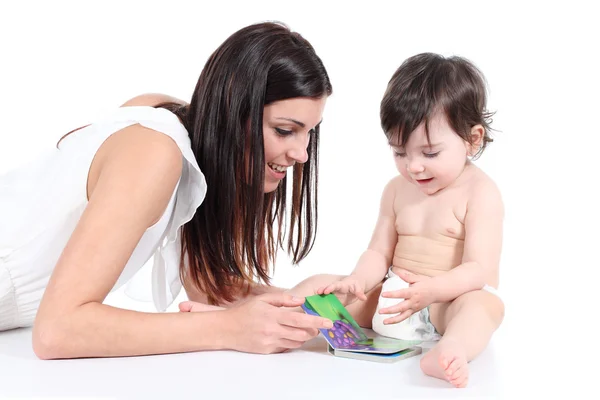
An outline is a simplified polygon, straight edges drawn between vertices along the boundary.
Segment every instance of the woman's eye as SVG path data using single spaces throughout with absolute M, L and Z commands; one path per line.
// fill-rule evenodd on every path
M 405 157 L 406 155 L 406 153 L 400 152 L 395 151 L 394 153 L 396 157 Z
M 431 153 L 423 153 L 423 155 L 427 158 L 433 158 L 437 157 L 440 152 L 438 151 L 439 152 Z
M 284 136 L 288 136 L 294 133 L 293 132 L 292 130 L 286 130 L 279 128 L 275 128 L 275 130 L 279 135 Z

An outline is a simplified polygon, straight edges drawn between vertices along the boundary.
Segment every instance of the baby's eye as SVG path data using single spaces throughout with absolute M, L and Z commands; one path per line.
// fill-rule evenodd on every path
M 403 152 L 394 151 L 395 156 L 397 157 L 401 157 L 401 158 L 406 156 L 406 154 L 407 153 Z
M 293 132 L 292 130 L 287 130 L 279 128 L 275 128 L 275 130 L 279 135 L 284 136 L 288 136 L 294 133 Z
M 431 153 L 423 153 L 423 155 L 427 158 L 433 158 L 437 157 L 440 152 L 438 151 L 439 152 Z

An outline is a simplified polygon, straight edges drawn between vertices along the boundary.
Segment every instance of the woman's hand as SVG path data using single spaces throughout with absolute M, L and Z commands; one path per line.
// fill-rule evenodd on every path
M 399 314 L 386 319 L 382 323 L 387 324 L 399 323 L 411 315 L 436 302 L 436 290 L 434 286 L 435 281 L 430 277 L 409 272 L 405 270 L 394 271 L 399 277 L 410 285 L 408 288 L 401 289 L 396 291 L 382 292 L 381 297 L 388 298 L 405 299 L 394 306 L 383 308 L 379 310 L 379 314 Z
M 223 310 L 226 308 L 218 306 L 210 305 L 193 301 L 184 301 L 179 304 L 179 308 L 180 312 L 195 312 L 216 311 Z
M 326 318 L 314 316 L 291 310 L 288 308 L 301 306 L 306 299 L 284 293 L 270 293 L 257 296 L 238 306 L 221 311 L 227 318 L 224 323 L 224 332 L 223 337 L 225 348 L 244 352 L 265 354 L 276 353 L 300 347 L 307 341 L 317 336 L 321 328 L 329 329 L 333 326 L 332 321 Z

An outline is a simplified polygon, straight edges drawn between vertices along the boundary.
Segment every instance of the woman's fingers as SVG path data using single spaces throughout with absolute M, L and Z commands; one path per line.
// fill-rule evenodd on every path
M 280 339 L 285 340 L 289 340 L 303 343 L 317 336 L 319 331 L 316 329 L 308 328 L 304 329 L 300 328 L 294 328 L 289 326 L 281 325 Z
M 306 341 L 297 341 L 286 339 L 280 339 L 279 347 L 284 349 L 283 350 L 279 352 L 283 352 L 289 349 L 295 349 L 301 347 L 304 343 Z
M 326 318 L 321 317 L 292 311 L 282 311 L 277 320 L 279 324 L 294 328 L 311 329 L 330 329 L 333 325 L 332 321 Z
M 271 293 L 262 295 L 257 297 L 262 301 L 276 307 L 296 307 L 300 306 L 305 303 L 305 298 L 291 295 L 287 293 L 281 292 L 276 293 Z

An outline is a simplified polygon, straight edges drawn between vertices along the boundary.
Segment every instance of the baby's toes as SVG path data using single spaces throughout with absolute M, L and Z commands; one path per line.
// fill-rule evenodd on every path
M 445 372 L 446 376 L 450 378 L 450 377 L 464 365 L 464 361 L 463 363 L 458 357 L 454 358 L 447 357 L 446 362 L 447 367 L 445 368 Z
M 465 376 L 461 376 L 458 378 L 450 381 L 451 384 L 457 388 L 464 388 L 467 386 L 468 382 L 468 375 L 463 375 Z
M 468 380 L 469 371 L 468 364 L 463 364 L 455 371 L 450 375 L 448 381 L 456 387 L 466 387 Z

